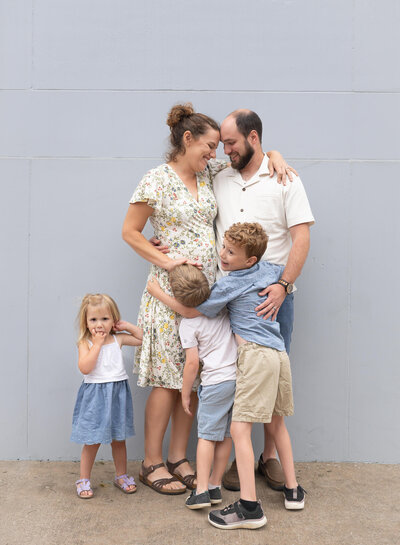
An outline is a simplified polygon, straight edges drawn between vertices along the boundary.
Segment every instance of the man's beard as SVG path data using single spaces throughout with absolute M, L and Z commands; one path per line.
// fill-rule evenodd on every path
M 231 159 L 231 164 L 233 168 L 237 170 L 241 170 L 245 168 L 248 164 L 252 158 L 254 154 L 254 150 L 248 142 L 246 139 L 245 144 L 245 154 L 239 157 L 239 158 L 236 163 L 232 160 Z

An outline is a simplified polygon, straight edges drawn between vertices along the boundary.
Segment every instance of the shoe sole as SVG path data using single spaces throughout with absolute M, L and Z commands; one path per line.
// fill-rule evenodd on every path
M 184 505 L 188 508 L 192 510 L 200 509 L 206 507 L 210 507 L 212 503 L 208 502 L 207 503 L 197 504 L 190 505 L 186 504 Z
M 251 530 L 259 528 L 265 526 L 267 523 L 267 518 L 264 516 L 262 519 L 248 520 L 244 522 L 240 522 L 234 523 L 227 525 L 222 525 L 217 523 L 213 521 L 208 518 L 209 523 L 215 527 L 225 530 L 243 529 L 247 529 Z
M 210 500 L 212 505 L 214 505 L 222 503 L 222 498 L 220 499 L 212 499 Z
M 301 502 L 295 501 L 289 501 L 285 499 L 285 508 L 288 510 L 300 510 L 304 509 L 304 503 L 305 505 L 304 498 Z

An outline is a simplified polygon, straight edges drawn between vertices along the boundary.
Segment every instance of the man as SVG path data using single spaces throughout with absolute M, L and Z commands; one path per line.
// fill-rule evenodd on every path
M 224 153 L 230 157 L 232 166 L 215 175 L 213 186 L 218 206 L 218 215 L 216 221 L 216 236 L 218 253 L 221 247 L 224 233 L 234 222 L 259 222 L 265 229 L 269 237 L 268 248 L 262 259 L 285 266 L 279 283 L 272 285 L 260 292 L 260 296 L 268 296 L 256 309 L 259 315 L 279 322 L 286 349 L 289 354 L 294 315 L 293 298 L 294 282 L 300 274 L 308 253 L 310 237 L 309 228 L 314 222 L 313 217 L 303 185 L 297 176 L 286 186 L 277 183 L 276 177 L 269 177 L 268 160 L 262 149 L 262 123 L 257 113 L 242 109 L 231 113 L 221 124 L 221 140 L 224 146 Z M 277 459 L 275 446 L 264 425 L 264 450 L 259 459 L 258 468 L 259 472 L 264 475 L 269 486 L 277 490 L 283 490 L 284 478 L 281 466 Z M 223 481 L 224 487 L 233 490 L 240 490 L 235 460 L 230 469 L 225 475 Z

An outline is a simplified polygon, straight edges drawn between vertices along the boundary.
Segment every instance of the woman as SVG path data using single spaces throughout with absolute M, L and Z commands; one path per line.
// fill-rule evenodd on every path
M 151 263 L 150 277 L 157 278 L 162 288 L 171 293 L 168 280 L 168 272 L 185 261 L 201 266 L 211 286 L 214 281 L 217 261 L 214 240 L 213 221 L 217 212 L 216 202 L 212 190 L 212 175 L 226 166 L 225 162 L 209 161 L 215 159 L 220 137 L 218 124 L 212 119 L 200 113 L 195 113 L 191 104 L 173 106 L 167 120 L 171 133 L 171 149 L 166 163 L 148 172 L 142 180 L 133 195 L 123 228 L 123 238 L 139 254 Z M 196 487 L 195 476 L 185 457 L 192 422 L 192 418 L 183 411 L 180 394 L 184 361 L 184 356 L 179 340 L 177 316 L 145 290 L 142 298 L 138 324 L 144 331 L 142 348 L 136 352 L 136 368 L 139 386 L 154 386 L 146 403 L 145 422 L 145 455 L 140 474 L 140 480 L 158 492 L 165 494 L 179 494 Z M 141 234 L 148 218 L 152 224 L 156 238 L 171 249 L 168 255 L 159 251 Z M 170 417 L 171 431 L 167 467 L 162 463 L 162 443 Z M 193 391 L 192 407 L 196 407 L 197 397 Z M 278 153 L 274 160 L 283 160 Z

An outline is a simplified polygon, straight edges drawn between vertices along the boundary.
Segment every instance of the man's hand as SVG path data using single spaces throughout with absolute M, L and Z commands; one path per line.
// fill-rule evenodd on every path
M 169 247 L 166 245 L 161 245 L 161 241 L 158 239 L 154 237 L 153 237 L 149 239 L 149 242 L 158 250 L 162 253 L 165 254 L 169 253 Z
M 257 311 L 257 316 L 263 316 L 263 319 L 268 319 L 270 316 L 272 321 L 276 319 L 279 309 L 283 302 L 286 296 L 286 292 L 284 287 L 279 284 L 272 284 L 258 294 L 258 295 L 263 296 L 267 296 L 266 300 L 255 308 L 256 313 Z
M 296 170 L 289 166 L 280 153 L 276 151 L 270 151 L 268 165 L 270 177 L 274 176 L 274 172 L 278 173 L 277 174 L 277 182 L 286 185 L 286 175 L 292 183 L 293 179 L 291 172 L 298 176 L 298 174 Z
M 182 406 L 184 410 L 185 413 L 191 416 L 192 416 L 192 414 L 190 410 L 190 399 L 191 401 L 190 395 L 188 396 L 183 396 L 182 394 Z

